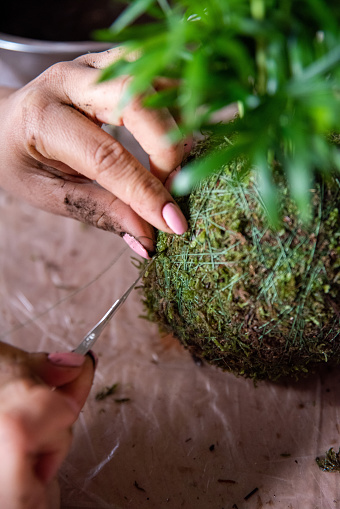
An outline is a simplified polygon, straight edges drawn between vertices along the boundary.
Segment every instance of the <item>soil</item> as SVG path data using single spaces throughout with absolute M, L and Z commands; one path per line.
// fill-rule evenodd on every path
M 1 8 L 0 25 L 0 32 L 12 35 L 34 39 L 53 41 L 82 41 L 94 39 L 92 33 L 95 29 L 108 28 L 122 11 L 126 8 L 126 4 L 120 1 L 108 0 L 50 0 L 46 1 L 40 0 L 17 0 L 12 2 L 8 2 Z

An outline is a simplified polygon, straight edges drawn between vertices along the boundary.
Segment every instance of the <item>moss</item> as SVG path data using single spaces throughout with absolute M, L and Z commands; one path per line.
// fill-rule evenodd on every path
M 309 225 L 302 224 L 298 218 L 295 205 L 290 201 L 280 169 L 276 169 L 275 177 L 280 187 L 282 226 L 276 231 L 269 229 L 256 181 L 256 171 L 243 172 L 246 161 L 238 160 L 220 170 L 199 185 L 189 196 L 179 202 L 189 222 L 189 231 L 182 236 L 170 235 L 158 231 L 157 251 L 161 253 L 144 282 L 144 295 L 149 318 L 161 324 L 162 328 L 173 333 L 194 354 L 226 370 L 255 379 L 277 379 L 283 375 L 296 375 L 307 371 L 324 362 L 340 362 L 340 213 L 340 184 L 337 178 L 316 182 L 312 192 L 312 218 Z
M 326 453 L 324 458 L 316 458 L 316 461 L 320 469 L 321 469 L 326 472 L 340 472 L 340 448 L 337 453 L 332 449 L 334 448 L 330 448 Z

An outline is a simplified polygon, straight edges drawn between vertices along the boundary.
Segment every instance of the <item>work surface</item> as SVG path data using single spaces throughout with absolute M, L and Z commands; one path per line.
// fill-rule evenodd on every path
M 96 345 L 99 363 L 90 397 L 74 429 L 74 445 L 61 473 L 62 509 L 80 508 L 187 509 L 256 509 L 260 508 L 331 509 L 340 507 L 340 474 L 321 472 L 314 459 L 332 446 L 337 450 L 340 444 L 340 425 L 339 370 L 327 371 L 298 383 L 261 383 L 255 388 L 252 382 L 217 370 L 206 365 L 198 366 L 174 338 L 161 338 L 156 326 L 139 317 L 143 312 L 142 295 L 136 289 Z M 133 280 L 137 272 L 131 261 L 131 253 L 120 239 L 114 235 L 36 210 L 0 191 L 0 301 L 1 339 L 29 350 L 59 351 L 74 348 L 82 337 Z M 96 394 L 118 383 L 115 393 L 99 401 Z

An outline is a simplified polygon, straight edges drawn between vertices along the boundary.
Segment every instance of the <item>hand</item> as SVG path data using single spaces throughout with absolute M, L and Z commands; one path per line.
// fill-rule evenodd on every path
M 187 224 L 184 216 L 163 184 L 174 169 L 181 165 L 185 143 L 171 144 L 166 135 L 177 126 L 167 109 L 150 110 L 142 107 L 141 98 L 135 98 L 121 111 L 119 105 L 130 78 L 124 77 L 98 84 L 99 71 L 121 56 L 121 50 L 117 48 L 103 53 L 85 55 L 69 62 L 55 64 L 19 91 L 4 92 L 0 105 L 0 185 L 38 207 L 57 214 L 71 217 L 103 229 L 116 232 L 147 258 L 154 248 L 154 232 L 152 226 L 167 232 L 181 234 L 186 230 Z M 147 170 L 111 136 L 99 127 L 103 124 L 125 125 L 149 156 L 151 173 Z
M 72 353 L 47 355 L 43 353 L 30 354 L 4 343 L 0 343 L 0 450 L 1 454 L 0 469 L 0 507 L 8 509 L 57 509 L 60 503 L 56 486 L 56 474 L 70 447 L 72 436 L 71 427 L 77 418 L 90 390 L 94 372 L 92 359 L 88 356 L 83 357 Z

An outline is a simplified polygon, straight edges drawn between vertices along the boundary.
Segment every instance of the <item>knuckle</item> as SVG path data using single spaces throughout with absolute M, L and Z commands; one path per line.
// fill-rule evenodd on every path
M 88 53 L 78 57 L 73 60 L 74 63 L 81 66 L 82 67 L 96 69 L 99 67 L 98 64 L 98 54 L 96 53 Z
M 42 83 L 50 87 L 60 89 L 64 85 L 66 77 L 69 75 L 71 63 L 66 61 L 58 62 L 58 63 L 54 64 L 43 72 L 38 78 L 38 82 Z
M 119 47 L 108 49 L 103 51 L 88 53 L 77 57 L 74 61 L 86 67 L 97 69 L 101 69 L 115 62 L 123 56 L 125 52 L 124 48 L 119 46 Z
M 27 94 L 25 104 L 22 110 L 22 123 L 21 123 L 24 133 L 24 138 L 26 142 L 26 145 L 29 151 L 33 148 L 41 152 L 42 148 L 38 148 L 42 143 L 42 134 L 44 131 L 44 126 L 48 117 L 54 113 L 54 106 L 48 95 L 44 94 L 45 93 L 38 88 L 33 89 Z
M 126 152 L 122 145 L 118 142 L 112 139 L 107 138 L 100 142 L 95 149 L 94 153 L 90 155 L 93 159 L 95 166 L 96 172 L 99 176 L 104 174 L 107 170 L 111 170 L 113 166 L 120 168 L 125 167 L 126 163 Z
M 136 170 L 130 182 L 131 194 L 130 192 L 132 198 L 131 203 L 136 212 L 139 213 L 145 208 L 145 203 L 154 203 L 155 197 L 159 199 L 163 196 L 164 188 L 160 181 L 155 177 L 147 172 L 138 172 Z

